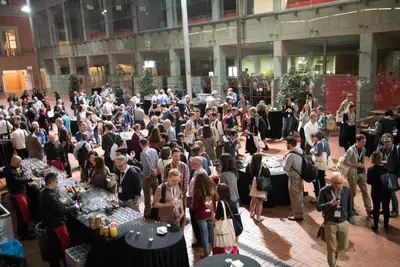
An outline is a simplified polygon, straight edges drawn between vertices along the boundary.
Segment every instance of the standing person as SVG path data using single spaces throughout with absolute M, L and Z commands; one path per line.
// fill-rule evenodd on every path
M 369 167 L 367 171 L 367 183 L 371 185 L 371 196 L 373 204 L 373 224 L 371 227 L 373 231 L 377 231 L 378 229 L 380 211 L 382 203 L 382 207 L 384 218 L 384 227 L 386 231 L 389 226 L 390 211 L 389 206 L 390 200 L 392 197 L 392 192 L 387 191 L 385 190 L 381 181 L 381 176 L 387 173 L 388 171 L 384 165 L 383 160 L 382 162 L 383 157 L 382 153 L 376 150 L 371 156 L 371 162 L 374 166 Z
M 143 167 L 143 179 L 142 183 L 144 196 L 145 206 L 144 214 L 146 218 L 151 216 L 151 195 L 154 195 L 156 189 L 158 185 L 157 177 L 156 172 L 156 166 L 159 159 L 157 151 L 154 149 L 149 147 L 148 140 L 143 138 L 139 142 L 142 151 L 140 155 L 140 161 Z
M 398 133 L 400 133 L 400 105 L 396 107 L 395 112 L 396 112 L 394 117 L 395 117 L 397 132 Z M 400 134 L 397 134 L 395 139 L 395 143 L 398 145 L 400 145 Z
M 21 164 L 22 160 L 20 156 L 12 156 L 9 168 L 5 171 L 4 176 L 1 176 L 6 178 L 7 187 L 11 197 L 12 204 L 16 211 L 17 223 L 17 233 L 21 241 L 22 240 L 31 240 L 35 238 L 35 237 L 29 235 L 28 226 L 30 221 L 29 214 L 29 210 L 27 198 L 26 193 L 26 184 L 38 179 L 35 178 L 31 179 L 27 178 L 22 170 Z
M 300 148 L 305 151 L 306 149 L 306 141 L 305 132 L 304 128 L 306 125 L 311 119 L 311 115 L 310 106 L 307 104 L 306 103 L 303 107 L 302 111 L 300 113 L 299 118 L 299 122 L 298 131 L 300 135 L 301 145 L 300 143 Z
M 60 117 L 56 120 L 56 124 L 58 128 L 58 139 L 63 149 L 64 154 L 66 161 L 65 170 L 68 176 L 71 177 L 72 173 L 71 166 L 69 161 L 68 154 L 70 151 L 72 144 L 70 137 L 66 128 L 63 124 L 63 121 Z
M 340 142 L 343 146 L 346 152 L 350 146 L 354 145 L 355 141 L 356 133 L 356 105 L 352 103 L 350 103 L 345 111 L 343 115 L 343 122 L 341 128 L 340 137 L 339 137 L 342 141 Z
M 353 215 L 359 215 L 354 206 L 354 198 L 357 192 L 357 184 L 360 189 L 362 194 L 364 206 L 368 215 L 368 216 L 372 217 L 373 214 L 371 205 L 371 201 L 369 196 L 366 182 L 365 169 L 365 155 L 366 151 L 365 147 L 366 141 L 366 137 L 360 133 L 356 137 L 356 143 L 347 150 L 344 156 L 343 164 L 348 167 L 347 179 L 348 181 L 351 194 L 351 205 L 353 209 Z
M 331 185 L 328 185 L 321 189 L 318 199 L 316 209 L 322 213 L 326 223 L 324 229 L 327 248 L 327 260 L 330 267 L 336 266 L 339 253 L 346 249 L 348 247 L 349 237 L 349 223 L 353 215 L 352 204 L 352 199 L 349 188 L 343 185 L 343 178 L 339 172 L 334 172 L 331 178 Z
M 198 134 L 198 136 L 202 143 L 204 147 L 205 151 L 209 158 L 214 163 L 217 159 L 216 153 L 214 148 L 216 144 L 212 129 L 210 125 L 210 120 L 208 119 L 204 119 L 205 125 L 199 129 Z
M 141 126 L 141 130 L 145 129 L 145 124 L 144 120 L 145 116 L 144 110 L 141 108 L 141 104 L 137 102 L 136 103 L 136 107 L 133 112 L 134 123 L 137 124 L 139 124 Z
M 167 135 L 169 140 L 172 141 L 172 140 L 176 140 L 176 133 L 175 129 L 171 126 L 171 121 L 169 119 L 165 119 L 167 120 L 164 120 L 163 124 L 165 131 L 166 135 Z
M 135 210 L 139 212 L 139 208 L 141 192 L 142 188 L 139 173 L 134 169 L 136 168 L 130 167 L 127 163 L 127 159 L 124 155 L 119 155 L 116 160 L 116 167 L 120 172 L 118 191 L 118 198 L 120 202 L 123 207 L 128 207 Z M 145 185 L 145 181 L 146 177 L 143 173 L 144 180 L 143 181 L 143 188 Z M 146 202 L 146 191 L 144 191 L 145 197 Z
M 169 147 L 165 147 L 161 149 L 160 154 L 160 158 L 157 163 L 157 173 L 158 183 L 161 184 L 166 179 L 165 174 L 165 167 L 172 162 L 171 155 L 171 150 Z
M 67 229 L 66 224 L 67 220 L 66 215 L 75 211 L 79 209 L 79 205 L 76 204 L 69 206 L 64 205 L 59 199 L 59 197 L 56 191 L 58 184 L 58 178 L 56 173 L 49 173 L 44 177 L 45 183 L 45 189 L 41 192 L 40 199 L 40 209 L 41 217 L 43 222 L 46 227 L 47 231 L 50 231 L 49 236 L 55 235 L 61 245 L 62 250 L 55 254 L 61 257 L 52 257 L 53 259 L 50 266 L 53 267 L 60 266 L 59 262 L 59 258 L 64 256 L 64 251 L 70 247 L 70 236 Z M 49 244 L 50 247 L 56 247 L 60 246 L 56 243 L 52 243 L 54 244 Z
M 391 134 L 393 137 L 393 132 L 395 128 L 396 130 L 396 121 L 394 118 L 394 114 L 392 110 L 389 110 L 385 111 L 384 117 L 380 118 L 376 123 L 375 125 L 377 126 L 377 140 L 379 145 L 381 145 L 381 143 L 382 135 L 386 133 Z
M 28 151 L 26 148 L 26 137 L 28 136 L 28 132 L 25 130 L 20 129 L 20 125 L 19 123 L 15 123 L 14 125 L 15 129 L 10 135 L 12 144 L 14 149 L 21 158 L 24 159 L 28 157 Z
M 102 190 L 106 190 L 108 189 L 107 180 L 106 182 L 107 176 L 111 175 L 110 174 L 110 171 L 106 165 L 105 167 L 104 159 L 100 157 L 96 156 L 95 155 L 93 165 L 90 171 L 90 175 L 88 176 L 90 184 L 97 188 L 104 189 Z
M 215 151 L 216 153 L 216 157 L 219 158 L 223 152 L 224 141 L 223 136 L 224 138 L 224 133 L 223 126 L 222 122 L 218 120 L 218 115 L 216 112 L 212 112 L 210 115 L 211 128 L 213 133 L 213 135 L 215 142 L 216 147 Z
M 302 156 L 298 156 L 304 153 L 297 145 L 297 138 L 290 136 L 292 137 L 287 137 L 287 148 L 289 152 L 286 157 L 284 163 L 284 170 L 288 173 L 289 191 L 289 195 L 291 204 L 292 212 L 292 216 L 288 217 L 289 220 L 298 221 L 303 220 L 304 216 L 303 206 L 303 200 L 304 184 L 302 179 L 300 175 L 302 168 Z
M 111 170 L 113 169 L 113 161 L 111 158 L 111 150 L 114 145 L 120 143 L 122 140 L 120 136 L 114 133 L 114 125 L 109 122 L 105 124 L 105 128 L 106 130 L 102 138 L 101 144 L 104 151 L 104 157 L 106 166 Z
M 387 171 L 388 172 L 397 176 L 398 178 L 400 175 L 400 150 L 398 146 L 394 145 L 393 136 L 389 134 L 383 134 L 381 142 L 385 145 L 380 147 L 379 151 L 383 154 L 383 163 Z M 391 217 L 398 217 L 399 212 L 398 201 L 397 197 L 396 192 L 392 192 L 392 210 L 390 214 Z
M 156 127 L 151 130 L 151 131 L 148 138 L 149 147 L 155 149 L 158 153 L 164 145 L 164 143 L 162 140 L 160 133 L 160 129 L 157 127 Z
M 262 159 L 262 154 L 254 154 L 249 165 L 246 168 L 246 172 L 251 174 L 255 178 L 253 178 L 251 186 L 250 195 L 252 198 L 250 205 L 250 210 L 249 208 L 251 218 L 256 217 L 255 220 L 256 222 L 260 222 L 264 220 L 261 216 L 262 211 L 263 207 L 263 203 L 267 198 L 267 192 L 263 191 L 258 191 L 257 189 L 256 180 L 258 176 L 268 177 L 270 176 L 270 172 L 267 166 L 263 166 Z
M 103 103 L 103 100 L 101 96 L 99 96 L 97 91 L 94 91 L 94 95 L 92 97 L 92 101 L 93 105 L 95 108 L 97 113 L 100 114 L 101 112 L 101 107 Z
M 68 134 L 71 134 L 71 121 L 68 115 L 65 111 L 61 111 L 60 114 L 61 114 L 61 118 L 63 121 L 64 126 L 67 128 Z
M 220 156 L 221 171 L 219 178 L 221 183 L 225 183 L 229 188 L 230 192 L 230 197 L 232 201 L 236 204 L 238 210 L 240 203 L 239 199 L 240 200 L 237 183 L 238 181 L 238 171 L 237 171 L 235 158 L 230 154 L 226 153 L 225 153 Z
M 67 161 L 66 156 L 63 150 L 62 146 L 58 141 L 58 140 L 57 136 L 51 133 L 50 133 L 49 137 L 49 141 L 44 145 L 44 152 L 46 156 L 47 161 L 47 165 L 56 167 L 58 169 L 64 172 Z
M 207 97 L 206 102 L 207 103 L 206 108 L 209 108 L 218 107 L 218 99 L 217 101 L 218 95 L 218 91 L 213 91 L 210 96 Z
M 307 93 L 306 98 L 307 98 L 306 103 L 309 106 L 310 110 L 315 111 L 316 111 L 316 110 L 318 106 L 318 101 L 315 97 L 314 99 L 312 93 Z
M 312 148 L 313 147 L 314 147 L 313 137 L 318 131 L 318 115 L 315 113 L 311 113 L 310 117 L 310 121 L 304 126 L 304 132 L 306 143 L 305 148 L 305 152 L 308 153 L 309 153 Z
M 194 112 L 190 112 L 189 115 L 189 119 L 186 123 L 184 133 L 185 137 L 185 141 L 189 146 L 190 147 L 194 142 L 195 138 L 195 134 L 197 130 L 195 127 L 195 123 L 194 122 L 196 119 L 196 115 Z
M 78 162 L 80 169 L 80 171 L 82 174 L 84 169 L 89 153 L 92 149 L 90 145 L 87 140 L 88 138 L 87 134 L 83 133 L 81 136 L 81 140 L 76 144 L 73 152 L 75 159 L 79 161 Z
M 0 114 L 0 138 L 8 137 L 11 132 L 12 132 L 13 128 L 12 124 L 7 120 L 5 119 L 3 114 Z
M 32 125 L 34 135 L 38 137 L 40 141 L 40 142 L 43 146 L 47 141 L 48 137 L 46 133 L 43 129 L 40 129 L 40 127 L 38 123 L 37 122 L 33 122 Z
M 281 141 L 283 141 L 287 136 L 291 134 L 291 129 L 293 120 L 294 112 L 294 105 L 289 97 L 288 99 L 287 97 L 285 105 L 282 107 L 283 117 L 283 124 Z
M 181 156 L 183 156 L 181 150 L 177 147 L 176 147 L 172 149 L 171 158 L 171 163 L 166 165 L 164 169 L 164 174 L 163 176 L 164 178 L 163 182 L 165 182 L 169 172 L 172 169 L 178 169 L 180 173 L 180 181 L 179 186 L 182 193 L 182 197 L 184 206 L 186 209 L 187 205 L 187 196 L 189 184 L 190 175 L 189 172 L 189 168 L 187 164 L 181 161 Z
M 315 135 L 316 142 L 315 146 L 311 151 L 315 158 L 315 162 L 318 169 L 317 180 L 316 178 L 313 182 L 315 193 L 316 198 L 318 198 L 320 188 L 322 188 L 326 185 L 325 176 L 325 171 L 329 169 L 329 162 L 331 153 L 330 148 L 328 141 L 324 138 L 324 133 L 320 131 L 318 131 Z M 321 158 L 325 156 L 326 154 L 326 158 Z
M 326 140 L 329 141 L 330 135 L 329 131 L 328 133 L 327 130 L 327 120 L 326 116 L 324 112 L 324 108 L 322 106 L 318 106 L 316 112 L 318 116 L 318 130 L 323 132 Z
M 252 106 L 249 110 L 249 116 L 247 124 L 247 129 L 245 130 L 246 138 L 246 151 L 252 155 L 259 151 L 260 145 L 259 146 L 258 135 L 258 128 L 256 124 L 256 120 L 254 116 L 256 113 L 256 108 Z
M 30 134 L 25 138 L 25 142 L 28 153 L 29 158 L 36 158 L 40 160 L 43 160 L 44 156 L 45 157 L 43 148 L 42 144 L 40 140 L 35 134 L 35 132 L 33 128 L 32 127 Z
M 346 99 L 340 104 L 339 108 L 336 113 L 337 113 L 337 117 L 343 117 L 343 113 L 347 110 L 348 106 L 352 103 L 354 103 L 354 95 L 352 93 L 348 93 L 346 96 Z
M 132 146 L 130 148 L 133 152 L 134 150 L 134 158 L 139 161 L 140 161 L 140 154 L 142 150 L 140 147 L 139 142 L 142 137 L 143 139 L 143 136 L 141 132 L 140 133 L 141 128 L 140 124 L 135 124 L 133 127 L 134 132 L 132 135 L 131 142 Z
M 208 257 L 210 253 L 209 246 L 210 242 L 213 247 L 213 241 L 214 233 L 212 217 L 210 210 L 207 211 L 206 203 L 208 197 L 211 201 L 214 191 L 215 183 L 204 173 L 199 173 L 196 177 L 193 188 L 193 203 L 192 207 L 194 211 L 197 222 L 200 228 L 201 237 L 204 254 L 200 256 L 203 258 Z

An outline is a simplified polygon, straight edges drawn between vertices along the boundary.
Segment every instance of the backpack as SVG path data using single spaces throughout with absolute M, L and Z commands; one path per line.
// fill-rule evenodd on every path
M 289 152 L 295 154 L 302 158 L 302 167 L 300 172 L 294 168 L 292 167 L 295 172 L 298 173 L 301 178 L 305 181 L 309 183 L 316 179 L 318 170 L 310 154 L 306 154 L 303 150 L 303 154 L 300 154 L 293 151 Z
M 86 143 L 78 149 L 77 153 L 77 157 L 79 165 L 79 166 L 83 167 L 84 166 L 86 161 L 88 157 L 89 152 L 85 145 L 88 143 L 84 142 Z
M 326 114 L 326 132 L 330 133 L 331 132 L 335 131 L 337 127 L 336 124 L 336 120 L 334 116 L 332 114 L 328 114 L 327 116 Z
M 154 202 L 152 205 L 150 218 L 155 220 L 159 220 L 158 210 L 159 209 L 154 207 Z M 161 196 L 160 203 L 166 203 L 165 199 L 166 193 L 166 183 L 163 183 L 161 186 Z

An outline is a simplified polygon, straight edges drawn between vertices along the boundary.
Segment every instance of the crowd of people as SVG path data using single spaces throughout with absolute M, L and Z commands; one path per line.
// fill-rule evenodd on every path
M 43 93 L 35 92 L 30 98 L 26 91 L 19 99 L 10 95 L 9 107 L 3 107 L 0 116 L 0 136 L 9 136 L 17 155 L 13 166 L 18 170 L 21 159 L 30 158 L 46 159 L 47 163 L 72 176 L 68 155 L 72 153 L 78 162 L 82 180 L 117 195 L 121 205 L 138 211 L 142 191 L 144 196 L 144 216 L 184 227 L 187 222 L 186 210 L 188 209 L 195 240 L 193 247 L 202 246 L 204 251 L 202 257 L 225 252 L 225 248 L 213 246 L 214 222 L 224 218 L 224 210 L 229 210 L 227 216 L 234 220 L 236 241 L 243 229 L 239 213 L 238 168 L 241 164 L 239 151 L 241 147 L 240 136 L 245 138 L 245 152 L 253 156 L 245 171 L 255 178 L 250 182 L 250 216 L 258 223 L 264 220 L 262 215 L 263 202 L 268 199 L 268 192 L 258 189 L 256 178 L 270 176 L 269 168 L 263 162 L 264 151 L 268 151 L 267 134 L 271 126 L 268 117 L 269 108 L 263 100 L 253 107 L 243 94 L 238 95 L 230 88 L 224 102 L 218 92 L 214 92 L 207 98 L 205 110 L 196 109 L 189 96 L 182 96 L 177 89 L 160 90 L 155 92 L 150 109 L 145 111 L 139 94 L 132 97 L 121 89 L 106 86 L 88 98 L 84 92 L 75 92 L 70 96 L 72 112 L 68 112 L 60 96 L 55 92 L 56 105 L 52 108 Z M 388 111 L 377 122 L 378 147 L 371 157 L 372 167 L 366 168 L 365 136 L 356 132 L 356 107 L 350 93 L 337 110 L 336 121 L 340 127 L 340 146 L 344 147 L 345 153 L 339 163 L 340 172 L 335 172 L 326 184 L 326 171 L 333 168 L 329 138 L 332 131 L 332 118 L 309 92 L 306 101 L 301 110 L 293 99 L 288 98 L 282 109 L 283 118 L 282 141 L 286 140 L 288 152 L 285 156 L 283 166 L 288 176 L 292 215 L 287 219 L 298 221 L 304 219 L 303 200 L 308 193 L 304 191 L 304 181 L 312 182 L 315 196 L 310 201 L 323 213 L 329 265 L 335 266 L 339 252 L 346 248 L 348 243 L 348 227 L 353 215 L 359 215 L 354 203 L 358 185 L 361 191 L 366 213 L 375 220 L 371 228 L 377 232 L 381 203 L 384 217 L 384 227 L 388 229 L 389 217 L 398 217 L 398 202 L 395 192 L 388 192 L 379 177 L 389 172 L 400 177 L 400 149 L 395 145 L 399 140 L 394 130 L 400 126 L 400 106 L 395 113 Z M 315 177 L 306 180 L 303 170 L 311 157 L 316 170 Z M 76 115 L 79 131 L 71 132 L 71 116 Z M 20 179 L 13 179 L 14 172 L 9 174 L 7 184 L 22 183 Z M 19 184 L 18 190 L 9 189 L 12 196 L 23 193 L 23 185 Z M 366 184 L 371 184 L 372 205 Z M 45 181 L 52 187 L 54 183 L 54 176 Z M 22 238 L 28 235 L 22 227 L 19 233 Z M 133 136 L 128 139 L 121 137 L 128 132 Z M 22 216 L 18 222 L 27 226 Z M 238 248 L 234 245 L 232 252 L 238 254 Z M 392 199 L 392 212 L 388 207 Z M 99 152 L 99 146 L 104 152 L 103 156 Z

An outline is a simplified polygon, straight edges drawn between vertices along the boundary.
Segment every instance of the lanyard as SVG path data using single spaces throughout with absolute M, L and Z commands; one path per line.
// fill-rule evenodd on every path
M 393 150 L 393 144 L 392 146 L 389 153 L 388 154 L 384 153 L 383 154 L 384 160 L 387 161 L 387 160 L 391 154 Z
M 358 154 L 358 148 L 354 146 L 354 148 L 355 148 L 358 161 L 358 163 L 362 163 L 363 155 L 363 151 L 362 149 L 360 154 Z
M 120 178 L 120 183 L 122 186 L 122 183 L 124 179 L 125 176 L 129 170 L 129 167 L 126 171 L 125 169 L 124 175 Z

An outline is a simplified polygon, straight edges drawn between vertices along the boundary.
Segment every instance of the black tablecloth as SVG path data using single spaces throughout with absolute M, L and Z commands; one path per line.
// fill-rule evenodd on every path
M 375 150 L 376 152 L 377 144 L 377 134 L 375 133 L 371 133 L 362 131 L 360 132 L 366 136 L 366 146 L 365 144 L 366 152 L 366 156 L 370 157 Z
M 156 227 L 164 226 L 167 224 L 143 223 L 140 235 L 132 234 L 130 233 L 125 236 L 125 240 L 129 247 L 127 253 L 129 257 L 126 267 L 130 266 L 147 267 L 189 267 L 189 262 L 186 244 L 183 232 L 180 228 L 178 232 L 168 232 L 166 235 L 162 236 L 157 235 Z M 154 233 L 153 237 L 155 239 L 151 242 L 148 241 L 148 228 L 153 228 Z
M 244 267 L 261 267 L 261 266 L 258 262 L 251 258 L 246 256 L 235 254 L 218 254 L 213 256 L 205 258 L 193 266 L 198 267 L 213 267 L 230 266 L 230 264 L 224 261 L 229 258 L 233 260 L 233 261 L 238 260 L 242 262 Z
M 290 201 L 288 187 L 288 178 L 286 174 L 281 175 L 275 175 L 271 176 L 271 180 L 274 190 L 268 193 L 268 200 L 263 203 L 263 207 L 268 208 L 279 206 L 290 206 Z M 249 195 L 253 177 L 251 174 L 241 171 L 239 171 L 238 187 L 240 200 L 241 203 L 248 205 L 250 204 L 251 198 Z
M 267 132 L 267 137 L 273 139 L 277 139 L 281 138 L 282 132 L 282 120 L 283 116 L 282 111 L 272 111 L 272 110 L 268 112 L 268 118 L 270 125 L 271 129 Z
M 8 139 L 0 139 L 0 167 L 6 166 L 7 167 L 8 167 L 11 161 L 11 159 L 13 155 L 14 150 L 11 141 Z

